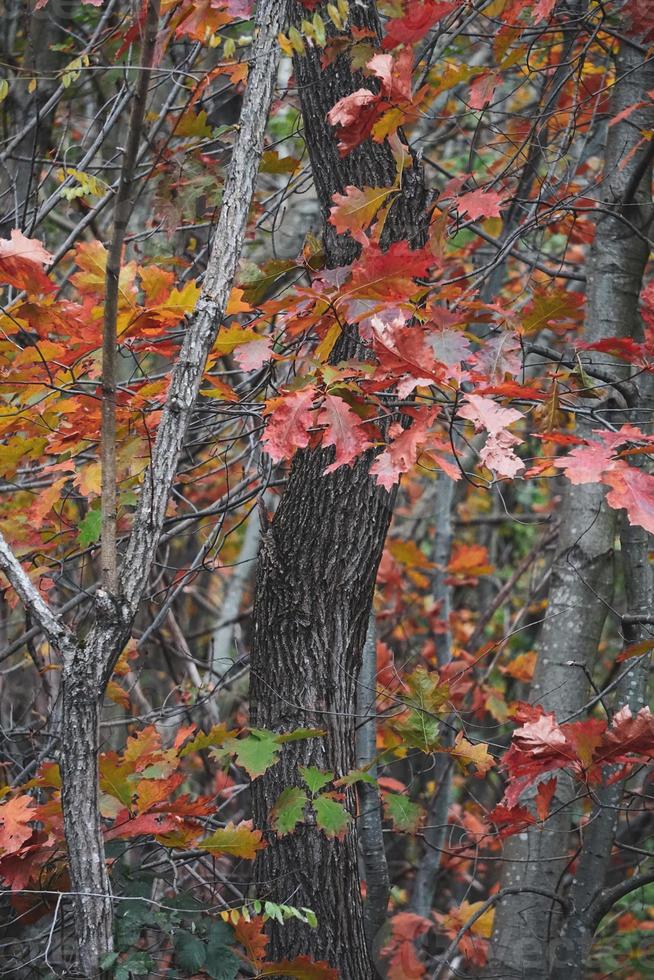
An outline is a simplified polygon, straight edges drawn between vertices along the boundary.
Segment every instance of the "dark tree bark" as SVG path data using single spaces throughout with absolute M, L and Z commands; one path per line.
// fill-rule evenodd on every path
M 251 697 L 253 724 L 280 732 L 311 725 L 326 730 L 326 737 L 288 744 L 278 764 L 253 782 L 254 824 L 266 831 L 268 845 L 256 858 L 254 878 L 258 896 L 313 909 L 319 921 L 315 931 L 295 920 L 280 927 L 271 922 L 270 959 L 305 954 L 331 962 L 344 980 L 365 980 L 376 975 L 367 950 L 358 868 L 356 824 L 342 840 L 329 839 L 308 820 L 282 839 L 268 831 L 270 810 L 285 787 L 302 784 L 297 767 L 311 765 L 334 771 L 337 777 L 355 767 L 356 690 L 376 574 L 392 512 L 392 497 L 369 476 L 371 453 L 328 476 L 321 475 L 334 450 L 298 451 L 292 465 L 289 482 L 271 527 L 264 534 L 259 560 L 254 615 L 255 632 L 252 656 Z M 327 263 L 331 268 L 352 262 L 360 248 L 349 236 L 339 236 L 326 220 L 334 193 L 348 186 L 391 186 L 397 169 L 389 145 L 367 142 L 342 159 L 326 114 L 340 98 L 363 86 L 372 86 L 371 80 L 352 72 L 348 59 L 342 57 L 326 69 L 321 68 L 319 51 L 308 47 L 305 55 L 295 59 L 295 72 L 316 189 L 325 221 L 324 238 Z M 424 243 L 426 193 L 420 169 L 415 165 L 404 173 L 402 188 L 384 229 L 384 244 L 406 238 L 413 247 Z M 333 353 L 333 360 L 366 355 L 355 328 L 347 328 Z M 376 9 L 371 2 L 350 7 L 354 24 L 379 32 Z M 291 14 L 299 23 L 304 11 L 298 4 Z

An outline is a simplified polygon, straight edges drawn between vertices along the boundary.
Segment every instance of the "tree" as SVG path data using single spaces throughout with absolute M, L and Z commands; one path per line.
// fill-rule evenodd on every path
M 654 366 L 654 297 L 649 260 L 654 101 L 649 57 L 654 21 L 649 5 L 613 0 L 599 7 L 559 0 L 316 2 L 148 0 L 138 9 L 120 0 L 8 5 L 0 77 L 0 340 L 2 463 L 0 490 L 0 902 L 0 962 L 6 975 L 347 978 L 449 976 L 645 977 L 650 970 L 644 938 L 652 901 L 650 783 L 654 741 L 649 685 L 654 520 L 650 380 Z

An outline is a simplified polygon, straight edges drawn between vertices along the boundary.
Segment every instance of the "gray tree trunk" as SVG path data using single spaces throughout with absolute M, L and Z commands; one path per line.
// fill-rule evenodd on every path
M 556 560 L 552 571 L 548 609 L 538 645 L 538 660 L 531 688 L 531 701 L 554 713 L 563 722 L 581 711 L 588 695 L 588 671 L 592 669 L 613 590 L 613 556 L 616 516 L 605 504 L 605 492 L 600 485 L 566 486 Z M 642 204 L 650 199 L 651 169 L 647 163 L 645 147 L 628 156 L 641 140 L 641 132 L 654 127 L 654 114 L 649 106 L 636 110 L 629 118 L 609 128 L 596 234 L 589 259 L 588 296 L 583 339 L 592 343 L 606 337 L 632 335 L 637 329 L 639 292 L 649 251 L 646 241 L 636 232 L 648 229 L 650 213 Z M 488 973 L 488 977 L 546 979 L 550 970 L 549 956 L 560 927 L 560 908 L 547 898 L 526 891 L 530 886 L 558 892 L 568 861 L 569 838 L 573 818 L 571 781 L 560 774 L 549 820 L 507 840 L 502 886 L 524 888 L 526 893 L 507 896 L 497 906 Z M 654 84 L 654 69 L 638 50 L 625 42 L 616 61 L 617 78 L 611 104 L 611 116 L 642 100 Z M 581 436 L 594 426 L 579 425 Z M 613 422 L 617 403 L 611 403 Z

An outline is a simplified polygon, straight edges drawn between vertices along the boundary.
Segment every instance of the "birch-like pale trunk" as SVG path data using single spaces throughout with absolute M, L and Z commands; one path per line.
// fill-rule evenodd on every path
M 112 907 L 97 800 L 98 715 L 103 695 L 115 664 L 129 636 L 160 541 L 168 498 L 174 481 L 186 432 L 196 401 L 207 358 L 224 317 L 245 234 L 279 62 L 277 36 L 283 27 L 287 8 L 277 0 L 262 0 L 257 9 L 249 79 L 208 266 L 196 311 L 190 319 L 172 377 L 149 466 L 145 474 L 133 520 L 133 527 L 119 570 L 117 595 L 98 588 L 93 599 L 95 621 L 83 641 L 74 636 L 39 594 L 0 534 L 0 566 L 35 621 L 62 657 L 64 698 L 61 755 L 65 831 L 69 856 L 77 952 L 82 977 L 97 977 L 103 957 L 112 950 Z
M 531 702 L 555 713 L 560 722 L 579 715 L 588 697 L 588 674 L 593 665 L 613 592 L 613 558 L 616 516 L 607 506 L 601 485 L 567 486 L 561 510 L 561 525 L 551 581 L 548 607 L 538 644 L 538 659 L 531 689 Z M 589 343 L 606 337 L 633 335 L 638 321 L 638 299 L 649 250 L 642 233 L 648 229 L 651 174 L 647 145 L 642 146 L 642 133 L 654 127 L 654 114 L 649 103 L 608 129 L 596 233 L 589 260 L 584 338 Z M 523 888 L 525 894 L 511 894 L 498 903 L 487 976 L 544 980 L 550 975 L 552 953 L 560 958 L 562 950 L 555 942 L 560 928 L 560 906 L 528 889 L 539 888 L 546 892 L 559 892 L 567 865 L 573 810 L 569 802 L 574 794 L 573 782 L 560 773 L 549 819 L 506 841 L 502 888 Z M 618 53 L 610 116 L 644 99 L 654 84 L 654 68 L 637 48 L 625 42 Z M 609 389 L 606 396 L 613 423 L 625 401 Z M 582 436 L 598 423 L 579 425 Z
M 452 757 L 446 752 L 435 755 L 431 776 L 436 786 L 428 807 L 425 829 L 423 833 L 424 848 L 417 866 L 410 901 L 411 911 L 424 917 L 429 915 L 432 907 L 442 852 L 446 840 L 448 814 L 451 798 L 451 787 L 453 764 Z M 442 667 L 450 663 L 452 656 L 452 638 L 449 622 L 451 611 L 451 587 L 447 582 L 447 567 L 450 561 L 453 536 L 453 508 L 455 496 L 455 483 L 446 474 L 439 474 L 436 483 L 436 495 L 435 510 L 436 524 L 432 558 L 436 567 L 432 579 L 433 585 L 432 594 L 435 601 L 440 603 L 440 618 L 448 624 L 445 631 L 434 636 L 438 666 Z M 442 728 L 442 741 L 445 746 L 453 744 L 453 719 L 451 715 Z

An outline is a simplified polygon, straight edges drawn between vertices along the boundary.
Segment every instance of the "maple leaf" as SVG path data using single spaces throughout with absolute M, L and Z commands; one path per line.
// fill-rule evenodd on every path
M 242 917 L 234 926 L 234 938 L 244 949 L 250 962 L 258 969 L 264 958 L 269 938 L 264 931 L 265 920 L 263 916 L 255 916 L 248 921 Z
M 389 322 L 374 316 L 371 321 L 373 345 L 379 364 L 378 376 L 384 371 L 388 380 L 399 379 L 397 386 L 398 396 L 402 398 L 406 397 L 419 385 L 427 386 L 442 379 L 442 372 L 438 371 L 430 350 L 420 330 L 406 326 L 401 316 Z
M 613 464 L 613 452 L 610 447 L 601 445 L 594 441 L 581 446 L 577 446 L 565 456 L 553 460 L 553 465 L 563 470 L 565 475 L 572 484 L 576 485 L 602 481 L 604 472 Z
M 272 344 L 270 338 L 264 337 L 250 342 L 236 349 L 235 356 L 235 360 L 241 370 L 246 371 L 254 371 L 258 370 L 271 359 L 272 353 Z
M 492 100 L 496 88 L 500 80 L 496 74 L 490 73 L 484 73 L 473 82 L 470 87 L 468 99 L 468 105 L 471 109 L 479 111 L 485 108 Z
M 611 487 L 606 499 L 609 506 L 618 509 L 626 509 L 628 519 L 630 524 L 642 527 L 650 533 L 654 533 L 654 476 L 621 462 L 603 474 L 602 481 Z
M 470 577 L 476 577 L 486 574 L 490 574 L 495 568 L 490 562 L 487 546 L 475 544 L 471 545 L 460 542 L 454 542 L 450 560 L 447 566 L 447 570 L 451 575 Z
M 318 418 L 318 424 L 327 426 L 321 442 L 323 446 L 335 446 L 335 452 L 334 461 L 323 469 L 325 474 L 331 473 L 343 465 L 349 464 L 372 445 L 361 430 L 361 420 L 345 401 L 341 398 L 327 393 Z
M 535 802 L 536 813 L 541 821 L 545 821 L 549 814 L 552 800 L 556 791 L 557 783 L 557 778 L 553 777 L 548 780 L 540 782 L 537 788 Z
M 421 291 L 414 278 L 424 276 L 437 263 L 434 256 L 427 247 L 413 250 L 407 241 L 394 242 L 385 252 L 375 242 L 365 248 L 360 257 L 353 265 L 351 271 L 351 289 L 354 294 L 387 301 L 404 301 Z M 386 320 L 380 320 L 382 325 L 386 325 Z M 404 327 L 404 319 L 398 325 Z
M 610 728 L 605 734 L 595 760 L 596 764 L 610 761 L 622 762 L 627 761 L 629 753 L 654 757 L 654 716 L 648 706 L 643 708 L 634 716 L 629 706 L 624 706 L 614 716 Z
M 509 807 L 501 803 L 496 806 L 488 815 L 488 821 L 496 825 L 499 830 L 499 834 L 500 838 L 505 838 L 524 831 L 528 826 L 532 825 L 536 822 L 534 817 L 526 807 L 518 806 Z
M 367 67 L 381 82 L 380 91 L 375 93 L 363 88 L 339 100 L 326 116 L 332 126 L 339 127 L 339 154 L 344 157 L 370 135 L 379 143 L 388 137 L 405 121 L 415 115 L 416 109 L 412 101 L 412 53 L 410 48 L 405 48 L 395 57 L 389 54 L 378 53 L 367 63 Z
M 235 349 L 242 345 L 254 342 L 260 341 L 261 337 L 251 328 L 233 325 L 228 327 L 222 327 L 218 334 L 212 350 L 213 353 L 222 356 L 232 353 Z
M 37 292 L 51 292 L 56 288 L 55 284 L 42 271 L 54 258 L 37 239 L 27 239 L 20 230 L 12 228 L 9 239 L 0 239 L 0 280 L 30 293 Z
M 521 413 L 514 409 L 503 408 L 491 399 L 482 396 L 467 394 L 464 398 L 465 404 L 459 410 L 460 416 L 473 422 L 477 432 L 485 428 L 488 433 L 488 439 L 479 454 L 481 461 L 500 476 L 513 477 L 524 465 L 513 451 L 513 447 L 522 441 L 504 428 L 523 417 Z
M 462 952 L 468 960 L 477 966 L 483 966 L 486 960 L 488 944 L 487 940 L 491 937 L 495 911 L 493 906 L 484 912 L 470 927 L 458 944 Z M 451 910 L 448 914 L 435 913 L 435 917 L 441 924 L 446 934 L 454 938 L 471 917 L 484 906 L 482 902 L 470 903 L 463 901 L 459 907 Z
M 482 372 L 491 383 L 502 382 L 507 374 L 514 378 L 519 376 L 522 370 L 522 348 L 520 340 L 514 332 L 505 330 L 487 338 L 481 348 L 471 359 L 471 363 Z
M 436 413 L 431 412 L 414 418 L 411 426 L 407 429 L 403 429 L 400 423 L 394 423 L 389 430 L 390 441 L 384 450 L 376 459 L 371 467 L 370 473 L 375 476 L 377 483 L 390 490 L 394 484 L 398 483 L 401 475 L 409 471 L 418 458 L 419 447 L 425 444 L 429 438 L 429 429 L 433 422 Z
M 429 334 L 427 341 L 433 350 L 436 360 L 448 367 L 447 376 L 456 379 L 460 384 L 468 374 L 461 369 L 461 364 L 471 356 L 470 344 L 461 331 L 441 327 Z
M 124 809 L 116 815 L 114 826 L 104 832 L 105 840 L 110 841 L 116 839 L 129 839 L 139 836 L 151 835 L 155 836 L 165 834 L 178 829 L 181 823 L 180 818 L 171 814 L 155 813 L 143 813 L 132 818 L 128 809 Z
M 214 853 L 228 854 L 234 857 L 250 860 L 254 859 L 258 851 L 262 849 L 265 845 L 262 839 L 262 832 L 251 828 L 248 823 L 243 821 L 236 826 L 231 822 L 224 828 L 217 829 L 208 837 L 199 842 L 199 846 L 204 850 Z
M 315 811 L 317 825 L 327 837 L 340 839 L 344 837 L 351 821 L 351 816 L 339 800 L 340 794 L 334 793 L 323 793 L 314 798 L 312 805 Z
M 279 835 L 284 835 L 293 831 L 299 822 L 304 819 L 304 810 L 308 800 L 306 793 L 298 787 L 286 787 L 278 798 L 270 813 L 270 817 L 273 828 Z
M 355 240 L 364 245 L 368 243 L 368 236 L 364 233 L 390 194 L 394 193 L 393 189 L 386 187 L 368 187 L 358 188 L 352 185 L 347 185 L 344 194 L 335 193 L 332 198 L 334 205 L 330 211 L 329 219 L 340 235 L 348 231 Z
M 246 738 L 229 738 L 224 741 L 223 746 L 226 752 L 235 753 L 237 764 L 244 768 L 253 779 L 260 776 L 276 763 L 280 751 L 277 736 L 265 730 L 252 729 Z
M 585 302 L 585 295 L 564 289 L 554 289 L 550 287 L 545 291 L 537 291 L 532 299 L 525 308 L 522 323 L 522 333 L 530 335 L 546 328 L 553 328 L 558 331 L 576 326 L 580 322 Z
M 327 121 L 334 127 L 339 127 L 339 137 L 338 148 L 341 156 L 345 156 L 368 137 L 379 114 L 378 107 L 381 97 L 379 93 L 373 93 L 370 89 L 361 88 L 350 94 L 340 99 L 327 114 Z
M 551 713 L 544 713 L 534 720 L 529 721 L 514 732 L 511 745 L 501 760 L 509 775 L 510 780 L 507 786 L 504 800 L 509 807 L 513 807 L 526 788 L 545 772 L 566 767 L 574 767 L 579 760 L 573 747 Z
M 472 221 L 482 217 L 499 217 L 504 200 L 504 196 L 498 192 L 479 189 L 458 196 L 456 200 L 458 210 L 460 214 L 467 214 Z
M 465 739 L 462 732 L 458 732 L 453 748 L 449 750 L 449 754 L 458 760 L 462 765 L 465 771 L 467 766 L 473 765 L 476 770 L 476 775 L 480 777 L 486 774 L 495 764 L 494 757 L 488 753 L 488 744 L 482 743 L 474 744 Z
M 401 17 L 396 17 L 387 21 L 382 46 L 386 51 L 401 44 L 410 45 L 423 38 L 434 25 L 458 6 L 458 0 L 423 0 L 423 2 L 413 2 L 413 0 L 407 0 L 403 5 L 405 12 Z
M 308 956 L 302 955 L 291 960 L 287 959 L 273 963 L 264 963 L 258 968 L 257 977 L 274 976 L 281 976 L 295 978 L 295 980 L 339 980 L 339 972 L 324 961 L 312 961 Z
M 391 937 L 388 943 L 381 949 L 381 954 L 387 961 L 388 966 L 386 974 L 388 980 L 417 980 L 425 975 L 425 967 L 417 954 L 415 941 L 432 927 L 433 923 L 425 917 L 409 912 L 402 912 L 395 915 L 391 921 Z
M 416 833 L 425 814 L 423 807 L 412 801 L 404 794 L 386 792 L 383 796 L 384 815 L 393 824 L 393 829 L 401 832 Z
M 35 820 L 36 816 L 33 809 L 33 798 L 28 795 L 20 795 L 12 798 L 0 806 L 0 849 L 4 856 L 18 852 L 26 841 L 32 836 L 33 830 L 29 825 L 29 821 Z
M 314 419 L 312 412 L 315 389 L 312 385 L 293 392 L 286 393 L 278 397 L 267 401 L 264 413 L 268 419 L 265 433 L 262 440 L 267 452 L 273 460 L 280 461 L 291 457 L 298 448 L 304 448 L 309 445 L 310 435 L 308 429 L 313 425 Z

